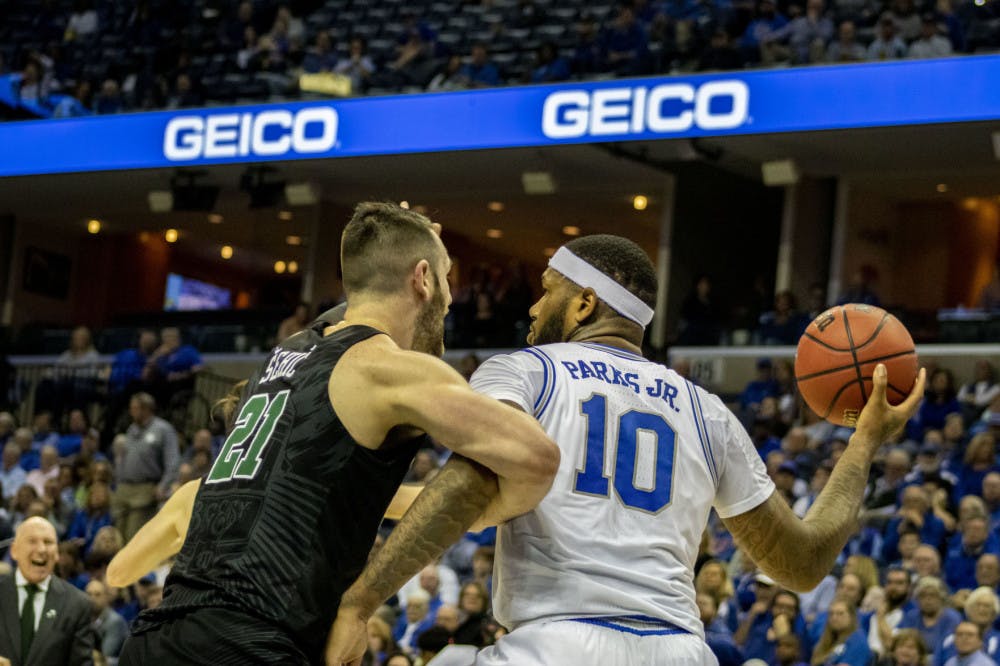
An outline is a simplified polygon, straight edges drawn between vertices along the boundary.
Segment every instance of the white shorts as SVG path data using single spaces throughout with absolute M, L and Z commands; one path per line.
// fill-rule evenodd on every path
M 546 621 L 522 626 L 500 639 L 496 644 L 479 652 L 474 666 L 718 666 L 717 660 L 703 639 L 690 633 L 673 633 L 666 635 L 641 635 L 631 631 L 572 620 Z

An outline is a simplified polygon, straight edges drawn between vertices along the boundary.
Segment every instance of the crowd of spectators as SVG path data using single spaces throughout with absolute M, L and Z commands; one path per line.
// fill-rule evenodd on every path
M 273 0 L 170 3 L 154 0 L 123 4 L 102 0 L 38 0 L 6 4 L 8 18 L 0 29 L 0 102 L 12 117 L 87 115 L 299 96 L 298 75 L 324 73 L 343 77 L 353 94 L 429 89 L 443 90 L 597 77 L 733 69 L 746 67 L 938 57 L 1000 46 L 997 3 L 989 0 L 730 0 L 708 3 L 685 0 L 636 0 L 623 4 L 592 6 L 576 0 L 486 0 L 375 4 L 346 0 L 277 2 Z
M 955 380 L 948 368 L 931 367 L 927 394 L 915 418 L 898 438 L 883 448 L 873 469 L 858 527 L 833 570 L 813 591 L 800 595 L 783 589 L 757 570 L 714 515 L 707 528 L 696 569 L 697 601 L 709 642 L 722 664 L 803 664 L 990 664 L 1000 653 L 1000 466 L 996 444 L 1000 431 L 1000 386 L 989 363 L 980 360 L 971 376 Z M 98 648 L 112 664 L 128 624 L 139 610 L 158 603 L 167 566 L 126 590 L 109 589 L 102 579 L 107 562 L 181 483 L 206 475 L 223 442 L 220 431 L 200 430 L 187 438 L 157 414 L 157 400 L 144 390 L 143 370 L 161 360 L 168 366 L 189 353 L 167 332 L 144 332 L 136 347 L 118 354 L 112 376 L 117 386 L 130 387 L 126 418 L 107 447 L 82 410 L 71 407 L 57 420 L 49 410 L 38 411 L 30 424 L 18 424 L 10 413 L 0 413 L 0 496 L 0 544 L 28 517 L 45 517 L 59 534 L 57 575 L 91 596 Z M 369 623 L 370 649 L 365 663 L 377 666 L 426 663 L 442 650 L 460 660 L 505 633 L 490 615 L 494 530 L 467 536 L 401 590 Z M 848 443 L 852 431 L 823 422 L 798 397 L 790 363 L 760 359 L 756 375 L 734 404 L 777 488 L 798 516 L 805 516 Z M 481 276 L 458 290 L 456 304 L 466 304 L 468 322 L 497 316 L 505 296 L 518 290 L 518 271 L 512 270 L 508 281 L 487 278 L 492 269 L 483 266 Z M 447 459 L 447 450 L 428 447 L 417 454 L 405 482 L 425 483 Z M 90 358 L 89 336 L 79 331 L 61 361 Z M 305 305 L 281 324 L 288 336 L 310 321 Z M 479 360 L 470 354 L 458 364 L 467 378 Z M 471 330 L 488 338 L 498 326 L 496 319 Z M 784 306 L 777 306 L 773 326 L 781 326 Z M 485 284 L 508 284 L 504 291 L 486 290 Z M 392 529 L 387 522 L 375 547 Z M 689 369 L 681 362 L 675 368 L 684 375 Z

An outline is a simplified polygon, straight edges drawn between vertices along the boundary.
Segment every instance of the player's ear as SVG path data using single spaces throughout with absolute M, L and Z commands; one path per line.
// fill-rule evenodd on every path
M 596 294 L 592 288 L 586 287 L 581 293 L 577 300 L 577 304 L 573 315 L 576 322 L 579 324 L 587 320 L 593 315 L 597 308 L 598 303 L 598 299 Z
M 433 291 L 433 273 L 429 262 L 425 259 L 421 259 L 415 266 L 411 277 L 411 281 L 414 289 L 420 298 L 425 301 L 430 300 Z

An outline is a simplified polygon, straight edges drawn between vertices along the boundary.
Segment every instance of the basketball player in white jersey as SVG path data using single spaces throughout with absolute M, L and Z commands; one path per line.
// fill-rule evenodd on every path
M 656 287 L 654 268 L 642 249 L 624 238 L 603 235 L 574 239 L 555 254 L 541 280 L 545 295 L 531 308 L 531 348 L 487 360 L 471 378 L 473 388 L 533 414 L 561 449 L 561 465 L 548 495 L 533 511 L 502 524 L 498 535 L 494 584 L 494 614 L 513 632 L 479 654 L 476 666 L 712 664 L 717 662 L 705 643 L 693 586 L 693 568 L 710 510 L 714 507 L 739 543 L 768 575 L 790 590 L 808 591 L 827 574 L 855 526 L 871 461 L 878 447 L 913 415 L 925 387 L 923 370 L 906 402 L 894 408 L 885 399 L 886 368 L 875 370 L 874 389 L 849 445 L 805 520 L 798 519 L 777 492 L 743 426 L 719 399 L 639 354 L 643 333 L 652 318 Z M 464 484 L 452 479 L 429 484 L 354 586 L 345 593 L 327 652 L 328 664 L 359 663 L 363 622 L 387 596 L 435 555 L 474 520 L 451 509 L 457 496 L 489 496 L 496 489 L 479 478 Z M 501 519 L 487 506 L 478 526 Z

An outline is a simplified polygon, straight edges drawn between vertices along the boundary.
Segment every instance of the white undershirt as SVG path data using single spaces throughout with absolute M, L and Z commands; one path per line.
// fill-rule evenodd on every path
M 51 579 L 51 574 L 37 584 L 39 589 L 36 593 L 33 600 L 34 606 L 34 613 L 35 631 L 37 631 L 44 607 L 48 589 Z M 15 575 L 18 597 L 18 608 L 22 611 L 28 595 L 26 587 L 29 583 L 20 570 L 18 569 Z M 19 611 L 19 619 L 21 614 Z

